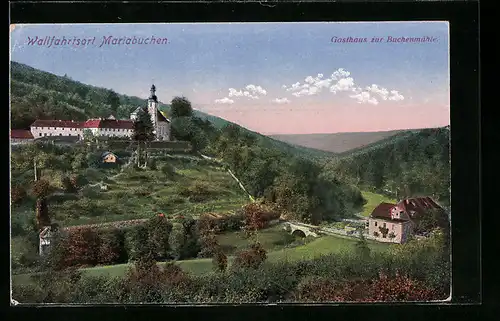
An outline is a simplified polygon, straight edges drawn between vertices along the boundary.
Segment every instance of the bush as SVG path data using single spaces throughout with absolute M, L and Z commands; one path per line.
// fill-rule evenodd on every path
M 11 204 L 17 204 L 21 203 L 23 199 L 27 196 L 26 190 L 23 187 L 19 186 L 13 186 L 11 189 Z
M 61 184 L 64 191 L 64 192 L 69 193 L 73 193 L 76 191 L 76 187 L 73 183 L 70 177 L 66 176 L 63 176 L 61 179 Z
M 51 185 L 48 181 L 44 179 L 39 179 L 41 180 L 35 181 L 33 182 L 32 187 L 32 192 L 35 197 L 40 198 L 46 197 L 51 193 L 52 189 Z
M 228 264 L 228 260 L 226 255 L 224 254 L 222 250 L 218 249 L 219 250 L 216 250 L 213 256 L 212 264 L 213 264 L 215 270 L 218 271 L 222 272 L 226 270 Z
M 68 231 L 68 235 L 65 241 L 65 259 L 64 257 L 65 266 L 80 266 L 84 267 L 89 266 L 94 266 L 98 264 L 100 260 L 100 251 L 102 240 L 99 234 L 94 230 L 90 228 L 75 228 Z
M 268 227 L 271 220 L 279 219 L 280 216 L 278 212 L 269 211 L 262 206 L 256 203 L 252 203 L 243 207 L 244 215 L 244 223 L 246 231 L 254 231 L 262 229 Z
M 253 243 L 248 250 L 244 250 L 237 254 L 234 263 L 234 267 L 239 268 L 251 268 L 256 269 L 266 260 L 267 256 L 266 250 L 262 246 L 260 243 Z
M 107 265 L 110 264 L 115 264 L 126 263 L 128 259 L 126 250 L 125 245 L 125 233 L 122 229 L 113 228 L 109 229 L 101 230 L 99 233 L 101 240 L 101 244 L 99 248 L 98 259 L 98 263 Z
M 214 194 L 214 193 L 211 187 L 207 184 L 203 182 L 199 182 L 197 181 L 192 184 L 192 185 L 185 187 L 181 188 L 180 192 L 179 190 L 179 195 L 186 197 L 188 197 L 191 202 L 202 202 L 206 200 L 212 195 Z
M 175 169 L 171 164 L 167 163 L 165 163 L 161 168 L 161 172 L 168 178 L 172 178 L 175 174 L 176 173 Z
M 144 257 L 148 254 L 149 250 L 148 237 L 148 228 L 144 225 L 138 225 L 133 227 L 132 227 L 126 232 L 125 237 L 125 242 L 128 256 L 129 260 L 137 260 L 142 257 Z
M 156 159 L 152 158 L 149 158 L 148 160 L 147 167 L 151 170 L 157 170 L 157 163 Z
M 151 219 L 146 223 L 146 227 L 148 230 L 148 237 L 149 249 L 154 259 L 163 259 L 168 257 L 170 253 L 169 238 L 172 231 L 173 225 L 166 217 L 162 216 L 158 216 Z

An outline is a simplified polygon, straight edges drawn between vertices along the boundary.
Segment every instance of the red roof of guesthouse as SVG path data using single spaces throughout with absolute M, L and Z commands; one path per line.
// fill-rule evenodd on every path
M 402 200 L 398 203 L 398 207 L 402 209 L 409 214 L 411 218 L 417 218 L 425 214 L 429 210 L 438 209 L 442 210 L 442 207 L 437 204 L 432 198 L 428 197 L 416 197 L 414 198 L 410 198 Z
M 12 139 L 33 139 L 33 137 L 31 131 L 27 130 L 13 129 L 11 131 L 11 135 L 10 135 Z
M 371 217 L 376 218 L 391 219 L 391 209 L 397 204 L 393 204 L 382 202 L 384 203 L 380 203 L 373 211 L 372 210 Z

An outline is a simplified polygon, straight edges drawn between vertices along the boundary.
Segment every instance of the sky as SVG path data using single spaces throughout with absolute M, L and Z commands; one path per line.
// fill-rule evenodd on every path
M 59 75 L 66 75 L 75 80 L 91 85 L 112 89 L 122 94 L 147 98 L 152 83 L 156 85 L 158 100 L 168 104 L 174 96 L 184 96 L 190 100 L 194 108 L 209 114 L 221 117 L 263 134 L 297 134 L 377 131 L 445 126 L 450 123 L 448 22 L 405 22 L 335 23 L 316 23 L 130 24 L 113 24 L 19 25 L 11 26 L 11 60 Z M 388 42 L 388 38 L 427 37 L 427 43 Z M 372 42 L 372 38 L 381 38 L 380 42 Z M 152 37 L 161 41 L 152 43 Z M 366 42 L 356 41 L 366 37 Z

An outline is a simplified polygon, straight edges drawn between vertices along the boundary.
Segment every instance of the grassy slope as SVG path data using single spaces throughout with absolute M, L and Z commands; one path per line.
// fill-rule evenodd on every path
M 185 211 L 194 216 L 206 212 L 224 212 L 236 209 L 249 202 L 248 198 L 229 174 L 221 169 L 210 165 L 177 164 L 172 165 L 177 167 L 176 177 L 171 180 L 166 179 L 160 171 L 140 171 L 132 175 L 124 173 L 119 175 L 112 180 L 108 182 L 108 191 L 99 192 L 97 196 L 81 197 L 79 201 L 90 200 L 106 212 L 100 216 L 71 218 L 64 221 L 65 226 L 100 223 L 145 218 L 150 217 L 155 211 L 162 212 L 168 215 Z M 191 201 L 189 197 L 178 195 L 197 186 L 202 187 L 206 192 L 205 199 L 199 202 Z M 67 213 L 75 203 L 71 201 L 64 201 L 53 206 L 52 211 L 57 218 L 59 213 Z M 157 166 L 161 168 L 161 162 Z
M 391 136 L 396 135 L 404 130 L 394 130 L 392 131 L 366 132 L 355 132 L 320 134 L 304 134 L 282 135 L 271 135 L 270 137 L 281 141 L 300 146 L 337 153 L 341 153 L 368 145 Z
M 363 196 L 367 202 L 363 207 L 363 210 L 361 214 L 363 216 L 368 217 L 372 212 L 376 206 L 383 202 L 390 203 L 394 203 L 397 201 L 380 194 L 378 194 L 371 192 L 366 191 L 362 191 Z

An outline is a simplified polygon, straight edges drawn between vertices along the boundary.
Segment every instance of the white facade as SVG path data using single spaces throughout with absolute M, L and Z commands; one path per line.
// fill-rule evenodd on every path
M 82 132 L 82 128 L 78 128 L 79 124 L 75 123 L 75 128 L 67 127 L 61 127 L 35 126 L 31 126 L 31 132 L 35 140 L 36 139 L 49 136 L 80 136 L 81 138 Z
M 83 131 L 87 130 L 87 129 L 91 131 L 94 136 L 116 137 L 131 137 L 133 133 L 133 129 L 113 128 L 82 128 L 82 134 L 83 136 Z
M 170 124 L 169 122 L 165 122 L 162 121 L 158 122 L 156 135 L 159 140 L 170 140 Z

